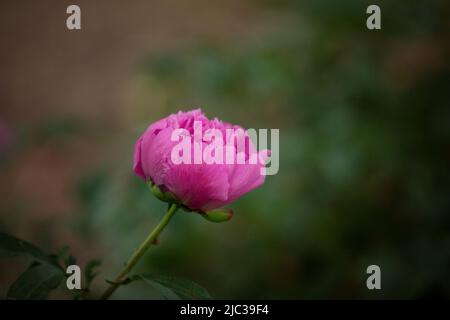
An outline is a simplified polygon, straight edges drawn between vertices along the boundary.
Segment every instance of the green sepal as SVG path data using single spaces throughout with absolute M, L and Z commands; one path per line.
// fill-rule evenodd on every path
M 154 184 L 150 181 L 148 182 L 147 183 L 149 188 L 151 192 L 155 197 L 164 202 L 171 203 L 179 203 L 178 199 L 171 193 L 169 192 L 164 192 L 155 184 Z
M 225 222 L 229 220 L 233 217 L 234 212 L 230 209 L 216 209 L 218 210 L 214 210 L 207 212 L 201 213 L 202 218 L 203 217 L 207 220 L 212 222 L 219 223 Z

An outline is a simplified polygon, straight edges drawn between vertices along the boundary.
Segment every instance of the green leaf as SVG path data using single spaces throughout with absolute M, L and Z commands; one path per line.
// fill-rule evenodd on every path
M 90 285 L 93 280 L 98 274 L 99 273 L 94 270 L 97 268 L 101 265 L 101 260 L 97 259 L 95 259 L 88 262 L 85 267 L 85 270 L 86 288 L 89 288 Z
M 50 291 L 58 287 L 63 279 L 64 278 L 64 274 L 61 269 L 55 267 L 55 266 L 47 264 L 41 264 L 33 263 L 10 287 L 7 294 L 8 298 L 21 300 L 26 299 L 39 300 L 46 299 Z
M 14 256 L 27 255 L 40 262 L 56 266 L 60 268 L 56 261 L 50 256 L 37 247 L 25 241 L 16 238 L 12 236 L 2 232 L 0 232 L 0 256 Z
M 75 257 L 71 255 L 69 255 L 64 259 L 64 263 L 66 267 L 66 268 L 71 265 L 75 265 L 77 261 Z
M 206 289 L 195 283 L 189 280 L 185 279 L 167 276 L 153 275 L 135 275 L 131 277 L 131 280 L 142 280 L 146 283 L 150 285 L 157 290 L 164 298 L 169 300 L 192 299 L 212 299 Z
M 71 265 L 75 265 L 77 260 L 76 259 L 75 257 L 70 254 L 70 248 L 69 246 L 65 246 L 55 255 L 50 255 L 51 258 L 52 256 L 55 260 L 56 261 L 61 261 L 63 266 L 64 266 L 64 269 L 68 269 L 66 268 Z
M 66 245 L 67 246 L 65 246 L 55 255 L 59 258 L 63 258 L 66 257 L 69 253 L 70 247 Z

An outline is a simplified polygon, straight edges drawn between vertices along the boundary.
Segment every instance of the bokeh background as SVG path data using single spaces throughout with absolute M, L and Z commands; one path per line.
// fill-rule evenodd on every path
M 5 0 L 0 7 L 0 229 L 34 243 L 49 252 L 57 252 L 67 244 L 81 266 L 92 258 L 102 258 L 101 273 L 94 283 L 94 292 L 100 292 L 117 271 L 162 215 L 165 206 L 150 195 L 145 184 L 131 173 L 133 144 L 148 124 L 175 111 L 201 107 L 208 115 L 253 128 L 280 128 L 280 172 L 267 178 L 265 185 L 230 206 L 237 212 L 230 223 L 212 224 L 191 213 L 179 212 L 161 237 L 161 244 L 151 248 L 137 269 L 141 271 L 184 277 L 203 285 L 216 298 L 421 298 L 450 297 L 450 67 L 450 1 L 368 1 L 362 0 L 264 1 L 184 1 L 176 0 L 154 1 L 41 1 Z M 5 297 L 6 289 L 27 265 L 21 261 L 0 259 L 0 297 Z M 114 297 L 125 299 L 158 298 L 150 288 L 136 284 L 119 289 Z M 77 3 L 82 9 L 82 31 L 68 31 L 65 26 L 67 5 Z M 376 3 L 382 8 L 382 31 L 366 30 L 366 6 Z M 382 267 L 382 290 L 369 291 L 366 287 L 366 268 L 373 263 Z M 66 293 L 56 292 L 50 298 L 64 298 Z

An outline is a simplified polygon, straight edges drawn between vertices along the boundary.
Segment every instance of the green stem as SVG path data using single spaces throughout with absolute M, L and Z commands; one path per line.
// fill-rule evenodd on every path
M 126 277 L 131 270 L 137 263 L 144 254 L 149 247 L 154 243 L 161 232 L 166 226 L 177 210 L 179 206 L 175 204 L 171 204 L 162 219 L 159 223 L 142 243 L 139 247 L 133 254 L 126 264 L 122 271 L 118 274 L 114 281 L 106 291 L 102 295 L 101 299 L 105 300 L 109 298 L 122 283 L 126 278 Z

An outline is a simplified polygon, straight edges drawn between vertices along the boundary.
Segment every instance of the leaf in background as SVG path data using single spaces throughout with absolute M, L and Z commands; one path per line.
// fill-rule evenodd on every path
M 98 274 L 98 272 L 94 270 L 101 265 L 101 260 L 97 259 L 95 259 L 88 262 L 85 267 L 85 270 L 86 288 L 89 288 L 90 285 L 93 280 Z
M 65 246 L 55 255 L 59 258 L 63 258 L 67 255 L 69 254 L 70 247 L 66 245 L 67 246 Z
M 131 277 L 131 280 L 142 280 L 153 287 L 158 290 L 163 297 L 170 300 L 191 299 L 212 299 L 206 289 L 195 283 L 189 280 L 173 277 L 168 276 L 150 275 L 135 275 Z
M 69 255 L 64 259 L 64 263 L 66 267 L 66 268 L 71 265 L 75 265 L 77 260 L 76 259 L 74 256 L 70 255 Z
M 56 261 L 37 247 L 25 241 L 16 238 L 3 232 L 0 232 L 0 256 L 3 255 L 10 256 L 27 255 L 40 262 L 56 266 L 60 268 Z
M 10 287 L 6 296 L 11 299 L 18 299 L 22 300 L 24 299 L 39 300 L 46 299 L 50 291 L 57 288 L 60 284 L 64 277 L 62 270 L 52 265 L 46 264 L 41 264 L 33 263 Z

